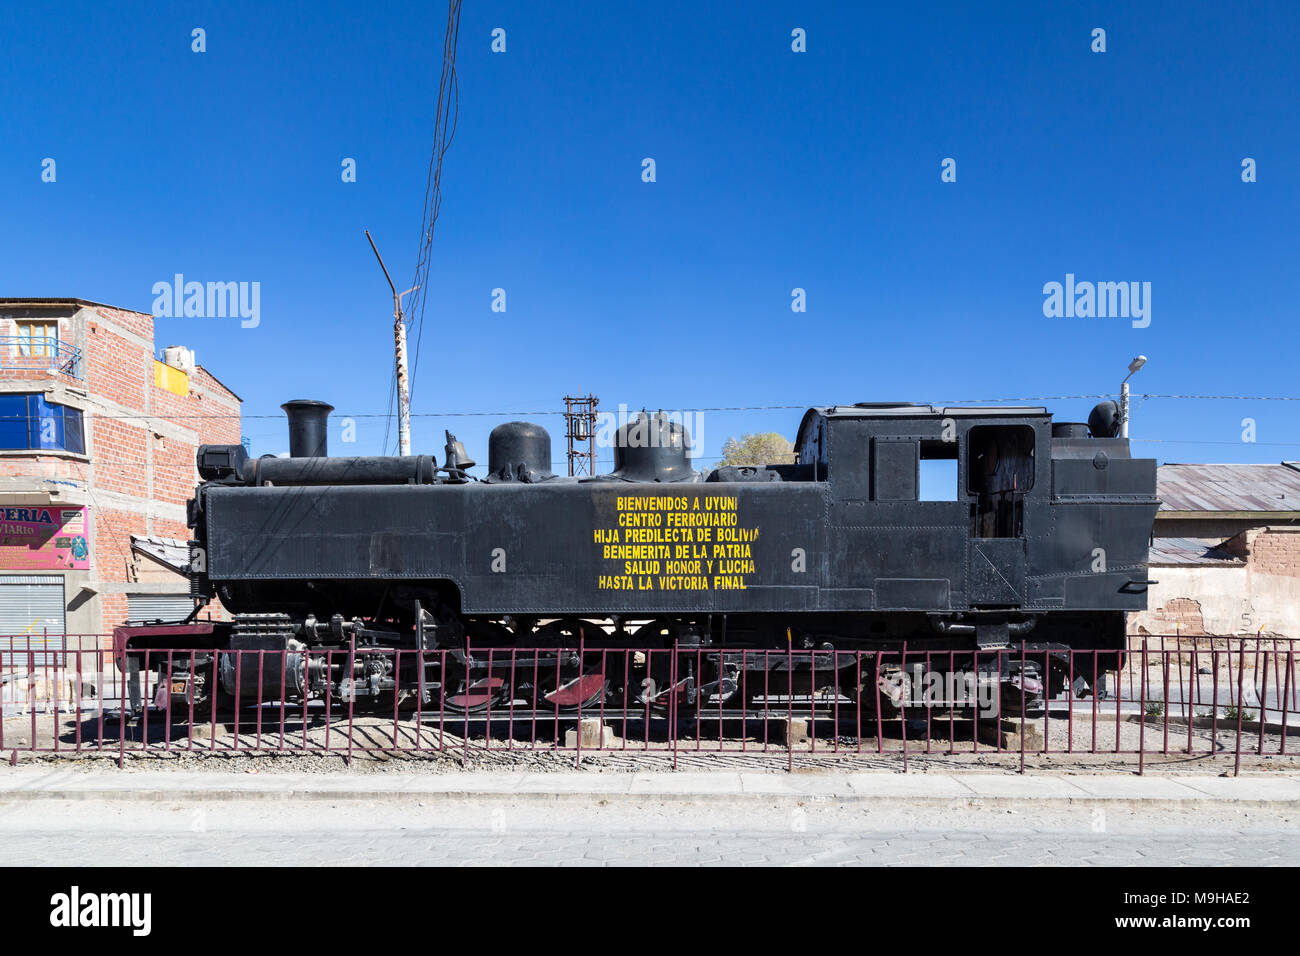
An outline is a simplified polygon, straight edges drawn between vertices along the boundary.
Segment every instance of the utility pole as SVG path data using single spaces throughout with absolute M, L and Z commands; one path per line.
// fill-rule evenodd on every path
M 1129 434 L 1129 380 L 1147 361 L 1146 356 L 1140 355 L 1135 357 L 1128 367 L 1129 373 L 1122 382 L 1121 389 L 1120 414 L 1120 437 L 1127 438 Z
M 394 304 L 394 333 L 396 353 L 396 386 L 398 406 L 398 426 L 399 454 L 403 456 L 410 456 L 410 430 L 409 385 L 407 367 L 407 352 L 406 331 L 401 304 L 401 299 L 406 295 L 418 289 L 418 285 L 398 294 L 370 233 L 366 229 L 365 233 L 376 256 L 392 291 Z
M 566 404 L 565 420 L 566 426 L 568 474 L 572 476 L 588 475 L 593 476 L 595 471 L 596 455 L 595 444 L 597 396 L 590 394 L 585 397 L 566 396 L 564 400 Z M 585 442 L 588 448 L 582 451 L 579 446 Z

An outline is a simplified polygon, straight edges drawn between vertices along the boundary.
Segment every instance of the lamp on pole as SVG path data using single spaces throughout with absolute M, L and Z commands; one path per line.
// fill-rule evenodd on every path
M 1129 375 L 1124 378 L 1121 387 L 1120 416 L 1120 437 L 1127 438 L 1129 433 L 1129 379 L 1146 364 L 1147 358 L 1143 355 L 1137 355 L 1128 366 Z

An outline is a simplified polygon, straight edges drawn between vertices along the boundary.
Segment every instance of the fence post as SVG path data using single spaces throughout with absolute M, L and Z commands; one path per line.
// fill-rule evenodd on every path
M 82 649 L 79 643 L 76 653 L 76 670 L 77 674 L 75 687 L 76 703 L 74 716 L 75 746 L 76 751 L 80 752 L 82 744 L 81 711 L 81 701 L 83 693 L 82 683 L 83 675 Z
M 1148 675 L 1148 661 L 1147 657 L 1148 639 L 1144 636 L 1142 640 L 1139 699 L 1140 710 L 1139 717 L 1139 775 L 1144 775 L 1146 706 L 1146 695 Z M 1119 713 L 1117 707 L 1117 727 L 1119 722 Z
M 1259 692 L 1260 704 L 1258 741 L 1258 753 L 1262 756 L 1265 731 L 1265 719 L 1267 704 L 1268 669 L 1269 652 L 1265 649 L 1262 653 L 1262 678 Z
M 1292 645 L 1288 645 L 1284 675 L 1284 687 L 1281 699 L 1282 704 L 1281 713 L 1281 736 L 1279 753 L 1284 755 L 1289 729 L 1289 712 L 1293 670 L 1294 664 Z
M 1234 769 L 1234 776 L 1239 775 L 1241 751 L 1242 726 L 1244 714 L 1244 659 L 1245 639 L 1241 638 L 1239 642 L 1237 705 L 1236 710 L 1237 715 Z
M 791 629 L 787 627 L 787 720 L 785 734 L 787 749 L 787 772 L 792 772 L 793 768 L 793 660 L 792 633 Z
M 461 694 L 464 702 L 463 711 L 463 730 L 462 769 L 468 769 L 469 763 L 469 708 L 468 703 L 473 685 L 472 676 L 472 662 L 471 637 L 467 632 L 465 640 L 465 687 Z
M 908 765 L 907 712 L 905 704 L 910 700 L 910 695 L 906 663 L 907 643 L 905 639 L 901 645 L 900 668 L 902 680 L 902 686 L 900 690 L 900 699 L 899 710 L 903 768 L 904 773 L 908 772 Z
M 678 663 L 678 641 L 674 634 L 670 667 L 669 718 L 670 745 L 672 750 L 672 763 L 673 771 L 677 770 L 678 764 L 677 729 L 677 685 Z
M 1019 675 L 1022 701 L 1020 716 L 1021 729 L 1020 738 L 1019 773 L 1023 774 L 1025 770 L 1026 726 L 1027 711 L 1026 678 L 1026 644 L 1022 638 L 1021 645 L 1021 663 Z
M 119 744 L 118 769 L 124 768 L 124 760 L 126 725 L 127 689 L 126 690 L 127 673 L 131 670 L 130 657 L 124 646 L 122 663 L 126 669 L 118 668 L 118 677 L 120 681 L 119 694 Z
M 575 770 L 581 770 L 582 726 L 582 696 L 583 686 L 582 682 L 585 644 L 585 629 L 580 623 L 578 676 L 576 685 L 579 695 L 577 717 L 575 732 Z M 557 680 L 557 695 L 559 691 L 559 685 Z M 492 669 L 489 665 L 489 674 Z
M 350 689 L 348 704 L 348 748 L 344 764 L 350 769 L 352 762 L 355 730 L 354 719 L 355 703 L 358 691 L 357 686 L 355 660 L 355 632 L 349 637 L 349 649 L 346 663 L 347 674 L 340 682 L 340 688 L 346 687 Z M 261 678 L 259 657 L 259 738 L 260 736 L 260 690 Z

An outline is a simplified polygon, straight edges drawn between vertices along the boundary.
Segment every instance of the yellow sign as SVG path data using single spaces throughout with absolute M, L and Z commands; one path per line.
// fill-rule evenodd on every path
M 759 536 L 759 529 L 740 525 L 738 497 L 698 494 L 687 496 L 617 496 L 607 512 L 610 526 L 593 528 L 593 544 L 598 545 L 601 560 L 615 563 L 608 573 L 598 574 L 598 590 L 651 591 L 698 591 L 747 590 L 749 580 L 755 572 L 753 546 Z
M 155 386 L 182 397 L 189 397 L 189 377 L 187 373 L 155 359 L 154 364 Z

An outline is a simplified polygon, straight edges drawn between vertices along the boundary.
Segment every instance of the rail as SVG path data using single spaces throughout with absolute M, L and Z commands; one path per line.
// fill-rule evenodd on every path
M 551 754 L 556 764 L 649 759 L 675 767 L 686 757 L 783 766 L 885 764 L 901 771 L 938 760 L 1014 766 L 1078 761 L 1099 769 L 1137 769 L 1201 760 L 1230 762 L 1233 775 L 1252 761 L 1296 756 L 1300 706 L 1295 641 L 1280 639 L 1153 637 L 1124 652 L 1035 649 L 1027 645 L 985 650 L 750 650 L 708 647 L 474 647 L 423 651 L 361 648 L 299 651 L 182 649 L 146 650 L 117 659 L 100 638 L 68 636 L 59 652 L 43 637 L 0 638 L 0 753 L 102 755 L 124 761 L 177 755 L 303 754 L 355 759 L 432 756 L 463 763 Z

